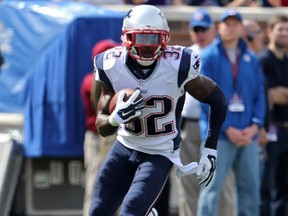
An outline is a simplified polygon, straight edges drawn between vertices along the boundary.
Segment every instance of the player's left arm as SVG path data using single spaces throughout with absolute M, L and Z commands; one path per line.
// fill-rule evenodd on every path
M 208 130 L 208 134 L 199 164 L 197 174 L 198 178 L 200 178 L 200 184 L 204 184 L 207 186 L 210 182 L 214 174 L 216 168 L 217 150 L 217 143 L 221 130 L 222 125 L 225 120 L 226 112 L 226 99 L 221 89 L 217 86 L 215 82 L 208 78 L 202 75 L 200 75 L 186 83 L 184 87 L 187 92 L 195 98 L 201 102 L 209 104 L 210 108 Z

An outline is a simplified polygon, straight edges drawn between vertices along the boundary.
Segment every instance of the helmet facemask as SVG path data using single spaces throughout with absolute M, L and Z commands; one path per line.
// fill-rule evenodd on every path
M 127 48 L 130 56 L 138 61 L 141 65 L 146 66 L 147 66 L 151 65 L 154 61 L 158 59 L 162 56 L 166 46 L 169 40 L 169 34 L 167 31 L 161 30 L 137 30 L 133 29 L 135 30 L 129 31 L 130 30 L 123 32 L 122 36 L 122 40 Z

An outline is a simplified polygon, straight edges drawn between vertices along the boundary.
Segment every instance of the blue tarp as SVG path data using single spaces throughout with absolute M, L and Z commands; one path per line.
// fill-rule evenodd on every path
M 53 156 L 83 156 L 84 121 L 85 117 L 82 102 L 80 96 L 80 86 L 84 75 L 92 71 L 93 67 L 91 59 L 91 50 L 96 41 L 103 39 L 110 38 L 120 42 L 121 29 L 124 13 L 116 12 L 78 2 L 63 2 L 59 3 L 43 2 L 16 2 L 11 1 L 0 4 L 0 33 L 12 34 L 4 39 L 6 50 L 2 49 L 6 63 L 0 75 L 0 112 L 24 112 L 24 144 L 26 156 L 30 157 Z

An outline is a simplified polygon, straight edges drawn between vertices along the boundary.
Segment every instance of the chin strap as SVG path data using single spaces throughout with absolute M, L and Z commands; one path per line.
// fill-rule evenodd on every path
M 149 66 L 153 64 L 155 60 L 149 61 L 145 61 L 137 59 L 136 60 L 140 65 L 145 66 Z

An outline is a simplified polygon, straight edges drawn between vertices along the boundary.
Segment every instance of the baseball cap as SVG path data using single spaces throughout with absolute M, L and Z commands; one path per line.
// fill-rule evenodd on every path
M 93 46 L 91 55 L 92 59 L 98 54 L 109 49 L 119 45 L 119 44 L 114 41 L 110 39 L 106 39 L 102 40 L 98 42 Z
M 213 23 L 213 21 L 209 14 L 204 10 L 199 10 L 192 14 L 192 15 L 190 19 L 190 23 L 189 24 L 190 28 L 198 27 L 209 28 Z
M 229 9 L 225 11 L 222 15 L 220 19 L 220 22 L 222 22 L 228 18 L 231 17 L 233 17 L 237 19 L 238 19 L 241 23 L 243 19 L 240 13 L 236 10 L 232 9 Z

